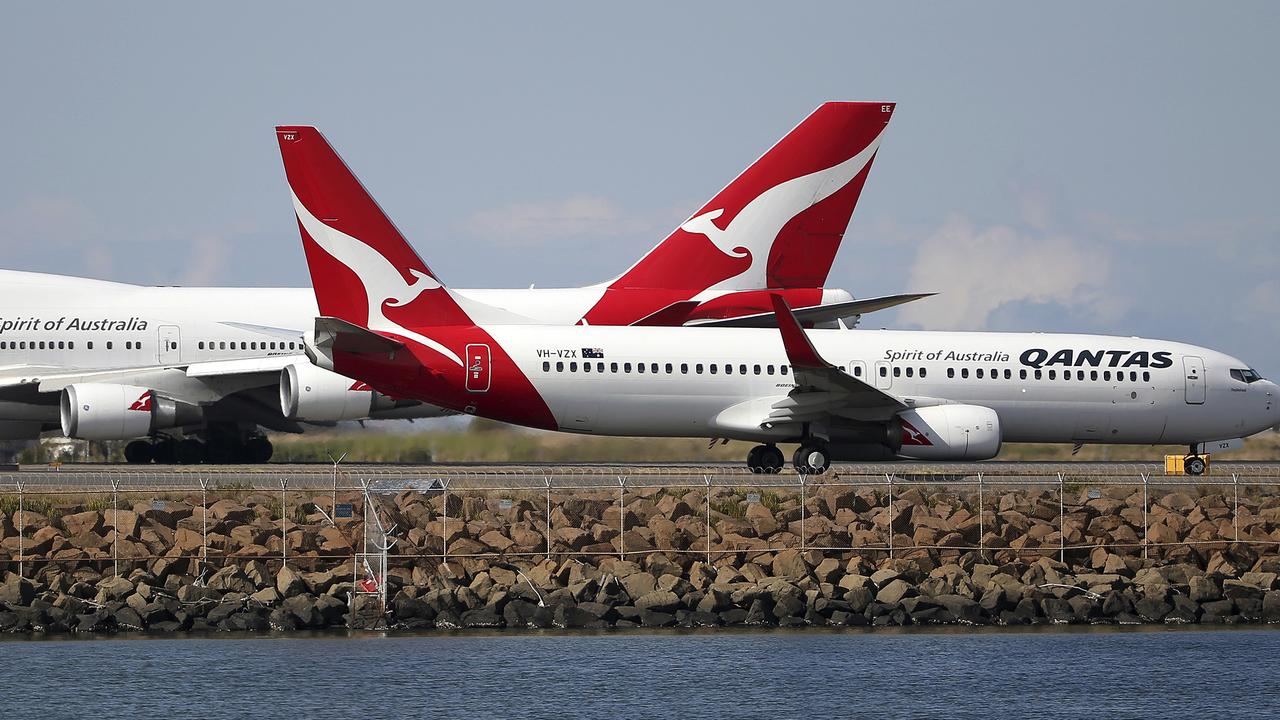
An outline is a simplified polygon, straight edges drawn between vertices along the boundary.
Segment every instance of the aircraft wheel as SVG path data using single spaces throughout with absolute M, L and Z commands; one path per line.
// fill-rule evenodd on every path
M 242 455 L 245 462 L 256 464 L 265 463 L 269 461 L 273 453 L 273 447 L 270 441 L 266 437 L 260 436 L 254 436 L 247 440 L 242 450 Z
M 754 473 L 763 473 L 764 471 L 761 462 L 761 455 L 766 446 L 762 445 L 754 447 L 749 451 L 746 459 L 746 463 L 749 470 Z
M 174 464 L 177 460 L 177 443 L 169 439 L 165 439 L 156 442 L 152 446 L 152 451 L 154 462 L 158 464 Z
M 760 451 L 758 459 L 758 463 L 759 471 L 766 474 L 776 474 L 780 472 L 785 465 L 785 458 L 782 452 L 774 445 L 763 445 L 758 448 Z
M 204 462 L 206 453 L 204 443 L 194 438 L 187 438 L 178 443 L 175 450 L 175 458 L 179 464 L 198 464 Z
M 796 450 L 793 456 L 793 465 L 798 473 L 806 475 L 821 475 L 829 468 L 830 462 L 829 452 L 825 444 L 808 440 Z
M 1205 461 L 1200 456 L 1187 456 L 1184 460 L 1184 469 L 1187 475 L 1196 476 L 1203 475 L 1207 467 Z
M 141 464 L 150 463 L 153 458 L 152 446 L 150 442 L 143 440 L 135 440 L 128 443 L 124 450 L 124 456 L 127 463 L 134 464 Z

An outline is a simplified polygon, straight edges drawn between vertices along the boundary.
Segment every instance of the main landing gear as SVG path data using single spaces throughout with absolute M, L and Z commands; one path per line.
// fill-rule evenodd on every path
M 793 455 L 793 466 L 798 473 L 805 475 L 820 475 L 826 472 L 830 465 L 830 454 L 826 443 L 815 439 L 808 439 L 802 443 Z
M 208 442 L 192 437 L 178 439 L 167 437 L 158 437 L 148 440 L 136 440 L 127 444 L 124 451 L 125 460 L 131 464 L 144 464 L 153 462 L 157 464 L 259 464 L 268 462 L 273 454 L 273 446 L 265 435 L 257 434 L 240 437 L 228 434 L 215 433 L 210 435 Z
M 825 473 L 830 465 L 830 455 L 828 447 L 825 442 L 812 438 L 803 442 L 793 455 L 792 462 L 797 472 L 806 475 L 819 475 Z M 785 462 L 783 453 L 774 444 L 754 446 L 749 452 L 747 458 L 747 465 L 752 472 L 763 474 L 777 474 L 783 469 Z
M 784 454 L 773 444 L 756 446 L 749 451 L 747 458 L 747 466 L 753 473 L 768 474 L 778 474 L 785 464 Z

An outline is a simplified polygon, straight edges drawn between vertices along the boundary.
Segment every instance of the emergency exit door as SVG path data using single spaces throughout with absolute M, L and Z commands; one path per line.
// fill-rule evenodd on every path
M 1184 356 L 1185 392 L 1185 399 L 1187 404 L 1204 404 L 1206 396 L 1206 389 L 1204 375 L 1204 366 L 1202 358 L 1195 356 Z
M 163 365 L 180 363 L 180 332 L 178 326 L 168 325 L 163 325 L 158 327 L 158 362 Z

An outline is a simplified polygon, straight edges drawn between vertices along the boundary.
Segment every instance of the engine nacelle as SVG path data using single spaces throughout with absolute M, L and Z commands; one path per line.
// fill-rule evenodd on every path
M 396 404 L 394 400 L 373 390 L 367 385 L 308 363 L 297 363 L 286 366 L 282 371 L 279 384 L 281 409 L 287 419 L 315 422 L 332 422 L 367 418 L 377 410 L 393 408 Z
M 890 439 L 898 456 L 907 459 L 930 460 L 985 460 L 997 456 L 1001 446 L 1001 434 L 999 418 L 995 411 L 984 406 L 953 404 L 932 406 L 905 411 L 897 415 L 890 425 Z
M 143 437 L 157 430 L 199 422 L 202 417 L 201 408 L 158 395 L 151 389 L 136 386 L 100 383 L 76 383 L 64 388 L 60 401 L 60 416 L 62 431 L 67 437 L 90 440 L 119 440 Z

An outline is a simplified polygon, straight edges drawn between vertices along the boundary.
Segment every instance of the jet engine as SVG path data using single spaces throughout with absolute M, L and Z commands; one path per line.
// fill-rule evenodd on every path
M 377 411 L 396 407 L 396 402 L 392 398 L 374 391 L 368 385 L 320 368 L 308 363 L 297 363 L 286 366 L 282 371 L 279 384 L 281 409 L 287 419 L 314 422 L 331 422 L 368 418 Z
M 199 407 L 158 395 L 151 389 L 135 386 L 99 383 L 79 383 L 65 386 L 60 399 L 60 418 L 63 432 L 67 437 L 90 440 L 117 440 L 144 437 L 157 430 L 176 427 L 198 422 L 202 419 L 202 411 Z
M 954 404 L 923 407 L 899 413 L 889 425 L 891 446 L 900 458 L 921 460 L 985 460 L 997 456 L 1001 446 L 1001 434 L 999 418 L 995 411 L 984 406 Z

